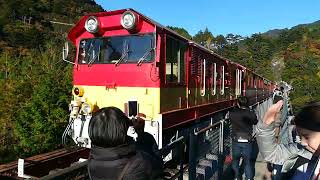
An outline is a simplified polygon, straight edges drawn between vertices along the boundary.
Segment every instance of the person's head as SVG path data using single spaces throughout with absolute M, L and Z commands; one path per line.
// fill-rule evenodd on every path
M 320 143 L 320 102 L 311 102 L 304 106 L 298 113 L 295 117 L 294 122 L 296 125 L 298 133 L 301 139 L 301 144 L 306 147 L 306 148 L 312 152 L 316 151 Z
M 239 96 L 241 97 L 238 97 L 237 101 L 240 107 L 248 107 L 248 98 L 244 96 Z
M 284 87 L 282 85 L 280 88 L 281 93 L 282 92 L 284 92 Z
M 115 147 L 129 142 L 131 138 L 127 135 L 127 131 L 130 125 L 130 121 L 128 117 L 119 109 L 115 107 L 107 107 L 101 109 L 94 113 L 90 121 L 89 126 L 89 136 L 93 145 L 106 148 L 111 147 Z

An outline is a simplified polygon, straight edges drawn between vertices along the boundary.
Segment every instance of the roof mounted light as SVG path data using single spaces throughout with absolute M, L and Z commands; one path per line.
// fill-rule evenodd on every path
M 137 24 L 137 18 L 136 14 L 131 11 L 125 11 L 122 15 L 121 20 L 121 24 L 124 28 L 128 30 L 132 30 L 136 28 Z
M 99 28 L 99 22 L 97 18 L 98 17 L 93 16 L 89 16 L 91 17 L 88 17 L 85 23 L 85 28 L 88 32 L 93 33 L 94 33 L 98 32 Z

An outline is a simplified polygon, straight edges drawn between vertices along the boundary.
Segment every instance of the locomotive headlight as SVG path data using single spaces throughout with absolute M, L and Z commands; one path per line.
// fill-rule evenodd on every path
M 90 16 L 90 18 L 89 16 L 85 23 L 85 28 L 88 32 L 93 33 L 94 33 L 98 32 L 99 28 L 99 23 L 98 19 L 94 16 Z
M 93 110 L 93 108 L 92 104 L 91 104 L 87 102 L 86 102 L 84 103 L 83 103 L 81 107 L 81 111 L 85 114 L 90 114 Z
M 81 87 L 73 87 L 73 88 L 72 92 L 74 96 L 82 97 L 84 93 L 84 89 Z
M 127 11 L 123 13 L 121 19 L 121 24 L 125 29 L 130 30 L 131 30 L 135 28 L 137 23 L 137 19 L 136 15 L 132 12 L 131 11 Z

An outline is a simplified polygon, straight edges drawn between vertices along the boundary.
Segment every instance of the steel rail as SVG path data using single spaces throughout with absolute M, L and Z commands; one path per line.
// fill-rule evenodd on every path
M 25 159 L 24 168 L 25 175 L 40 178 L 49 174 L 51 170 L 62 169 L 69 167 L 73 163 L 77 162 L 81 158 L 87 159 L 89 155 L 89 149 L 83 148 L 77 148 L 69 149 L 63 148 L 65 149 L 61 149 L 47 153 L 38 155 Z M 18 167 L 18 163 L 19 162 L 15 161 L 7 164 L 0 165 L 0 175 L 5 176 L 13 177 L 17 177 Z

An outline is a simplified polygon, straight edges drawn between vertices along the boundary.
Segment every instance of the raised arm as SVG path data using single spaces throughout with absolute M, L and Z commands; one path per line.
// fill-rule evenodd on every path
M 275 121 L 280 110 L 283 104 L 283 103 L 282 99 L 269 108 L 264 117 L 262 122 L 260 121 L 257 126 L 257 128 L 256 135 L 260 153 L 264 159 L 265 160 L 272 163 L 277 164 L 283 164 L 286 160 L 291 159 L 298 156 L 298 155 L 302 155 L 306 153 L 304 149 L 298 148 L 298 144 L 296 143 L 284 144 L 278 144 L 276 143 L 275 132 L 275 126 L 274 121 Z

